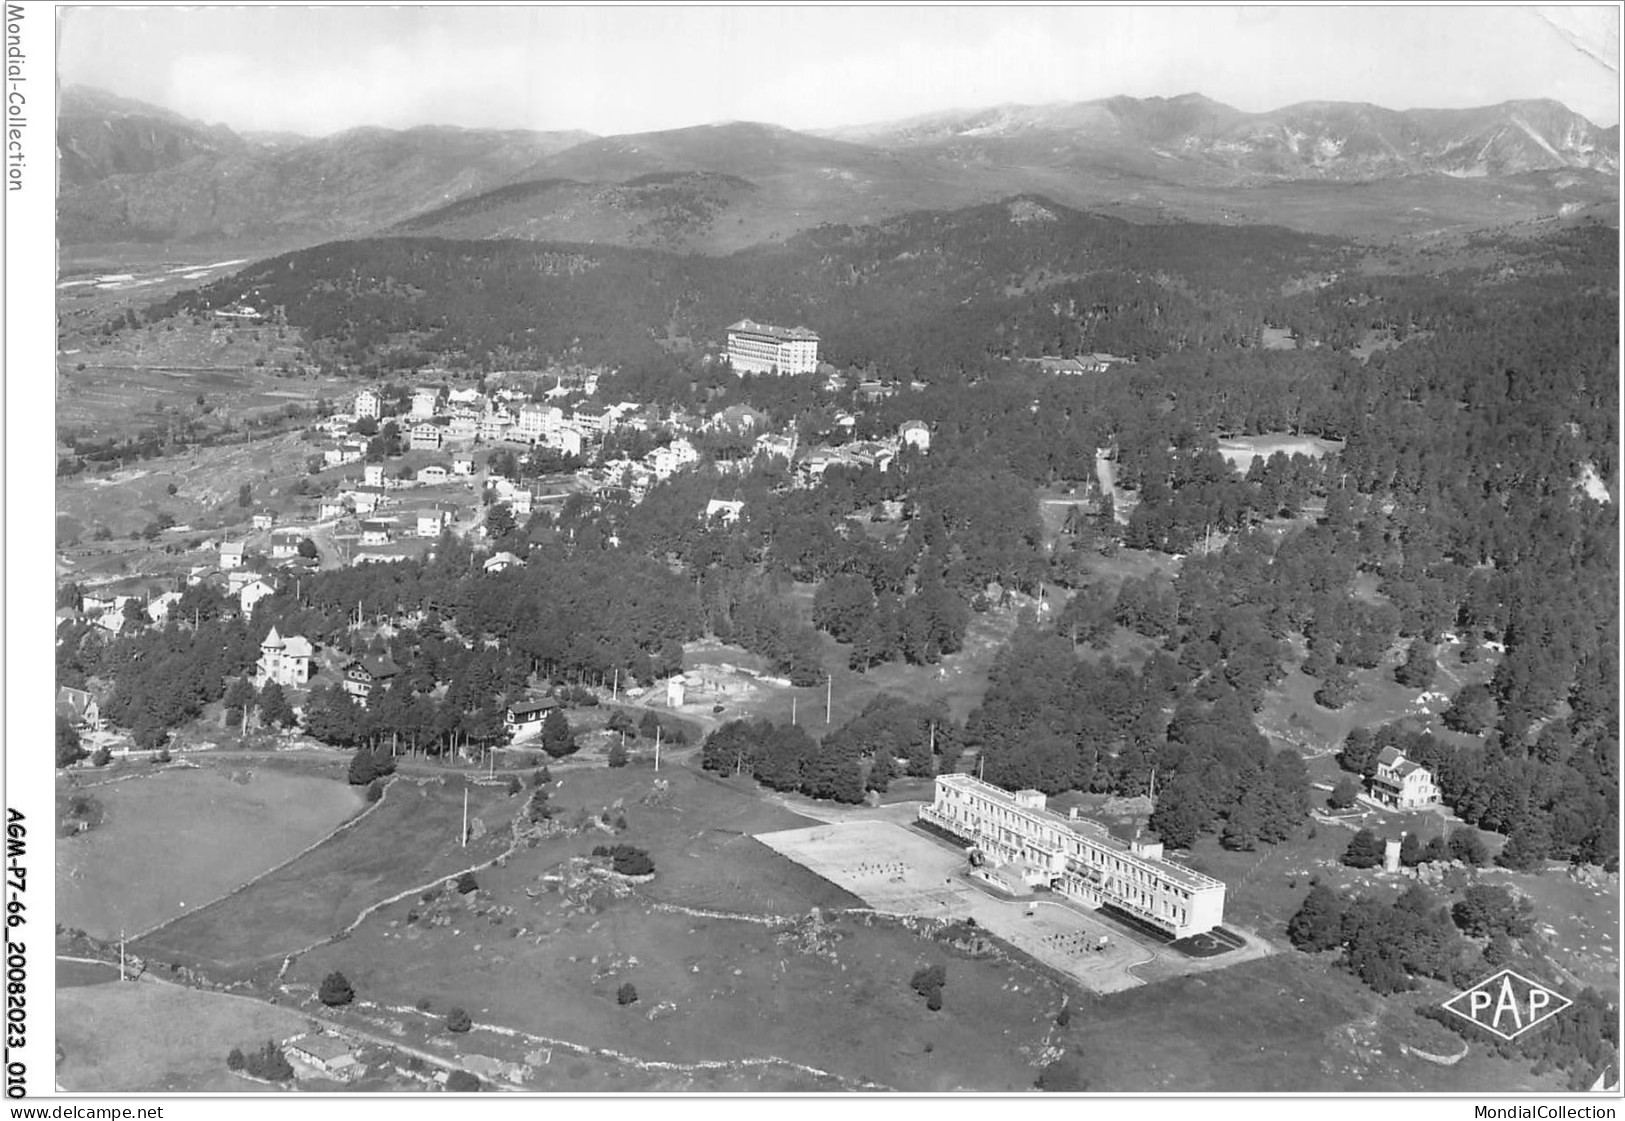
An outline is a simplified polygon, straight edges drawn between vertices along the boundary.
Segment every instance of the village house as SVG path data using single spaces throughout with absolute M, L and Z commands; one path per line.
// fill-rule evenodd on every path
M 251 519 L 252 528 L 256 530 L 267 530 L 271 529 L 275 522 L 275 514 L 272 512 L 262 511 L 254 514 Z
M 323 462 L 326 467 L 340 466 L 357 461 L 363 457 L 365 450 L 352 447 L 348 441 L 323 450 Z
M 360 545 L 364 547 L 371 546 L 386 545 L 390 543 L 392 526 L 390 522 L 379 520 L 363 520 L 360 525 Z
M 754 454 L 758 457 L 775 458 L 787 460 L 793 459 L 797 444 L 796 438 L 793 432 L 788 435 L 765 433 L 757 437 L 754 443 Z
M 450 440 L 466 441 L 475 439 L 479 431 L 479 415 L 470 410 L 461 410 L 452 415 L 445 431 L 446 438 Z
M 693 444 L 685 438 L 678 437 L 665 447 L 657 448 L 647 456 L 647 461 L 656 478 L 663 481 L 685 467 L 697 463 L 699 456 Z
M 342 688 L 358 703 L 366 707 L 373 690 L 386 688 L 400 670 L 387 655 L 382 657 L 365 656 L 348 661 L 342 668 Z
M 453 476 L 465 477 L 474 475 L 475 471 L 474 458 L 470 455 L 460 455 L 454 457 L 452 461 L 451 472 Z
M 364 484 L 355 488 L 351 498 L 357 514 L 370 514 L 386 502 L 384 486 L 378 485 Z
M 596 405 L 598 406 L 587 406 L 576 409 L 573 415 L 573 421 L 576 427 L 585 433 L 590 433 L 601 436 L 609 432 L 613 425 L 613 414 L 608 406 Z
M 243 543 L 222 543 L 219 548 L 218 560 L 219 568 L 223 571 L 227 571 L 241 567 L 244 562 L 245 556 Z
M 704 426 L 707 430 L 732 433 L 738 435 L 745 435 L 766 427 L 767 418 L 764 414 L 745 405 L 733 405 L 722 410 L 708 420 Z
M 557 706 L 558 702 L 553 697 L 513 703 L 507 707 L 504 718 L 505 725 L 515 739 L 540 732 L 547 712 Z
M 284 639 L 273 626 L 261 644 L 261 654 L 256 664 L 255 685 L 259 688 L 272 681 L 284 687 L 303 687 L 310 679 L 310 664 L 314 651 L 311 643 L 302 636 L 290 636 Z
M 258 602 L 275 593 L 275 588 L 269 583 L 263 579 L 255 578 L 242 586 L 238 592 L 239 605 L 242 615 L 246 617 L 251 616 L 254 609 Z
M 63 686 L 58 688 L 56 702 L 56 714 L 67 720 L 77 728 L 92 731 L 99 730 L 101 726 L 99 704 L 94 695 L 87 691 Z
M 334 1036 L 307 1034 L 289 1039 L 285 1044 L 285 1056 L 290 1062 L 300 1064 L 325 1077 L 346 1081 L 359 1076 L 362 1070 L 347 1042 Z
M 929 428 L 923 421 L 911 420 L 901 425 L 898 431 L 898 437 L 902 446 L 911 446 L 924 453 L 929 451 L 931 437 Z
M 479 439 L 487 441 L 498 441 L 510 438 L 510 432 L 514 423 L 513 419 L 504 409 L 493 409 L 482 416 L 479 422 L 477 433 Z
M 1378 755 L 1376 772 L 1370 780 L 1369 788 L 1371 796 L 1381 804 L 1392 809 L 1405 810 L 1425 808 L 1439 803 L 1440 795 L 1430 770 L 1406 759 L 1396 748 L 1387 747 Z
M 723 525 L 730 525 L 736 523 L 744 505 L 743 501 L 735 500 L 721 500 L 713 499 L 708 502 L 703 519 L 707 524 L 711 524 L 714 519 L 720 518 Z
M 182 598 L 181 593 L 172 591 L 157 596 L 151 599 L 147 606 L 148 615 L 154 624 L 161 624 L 166 621 L 174 605 Z
M 483 571 L 487 573 L 501 572 L 513 566 L 524 567 L 524 561 L 511 552 L 503 551 L 497 553 L 485 561 L 483 565 Z
M 353 411 L 358 420 L 366 418 L 377 419 L 381 417 L 382 398 L 375 390 L 368 388 L 358 392 L 354 400 Z
M 453 521 L 455 508 L 440 504 L 422 509 L 416 512 L 416 536 L 429 538 L 438 537 L 443 529 Z
M 420 469 L 416 475 L 416 481 L 420 484 L 429 485 L 444 484 L 450 476 L 450 472 L 444 464 L 431 464 Z
M 297 555 L 300 543 L 305 538 L 305 530 L 297 527 L 286 527 L 272 531 L 271 554 L 272 559 L 286 559 Z
M 342 500 L 336 497 L 322 500 L 319 505 L 319 520 L 324 521 L 334 520 L 343 517 L 346 512 L 346 507 Z
M 414 420 L 429 418 L 436 415 L 439 396 L 439 388 L 425 386 L 415 388 L 412 395 L 410 416 Z
M 421 420 L 410 428 L 409 441 L 411 450 L 439 450 L 445 434 L 445 428 L 435 419 Z
M 383 463 L 370 463 L 363 466 L 363 484 L 381 488 L 385 487 L 385 472 Z
M 578 428 L 563 426 L 548 434 L 546 444 L 556 449 L 564 456 L 579 457 L 583 454 L 584 442 L 583 434 Z

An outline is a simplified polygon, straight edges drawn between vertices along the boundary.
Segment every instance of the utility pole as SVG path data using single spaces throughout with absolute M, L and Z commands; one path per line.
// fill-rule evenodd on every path
M 615 667 L 612 688 L 612 704 L 618 699 L 618 667 Z M 622 739 L 624 740 L 624 733 Z
M 797 723 L 796 713 L 797 709 L 797 698 L 793 693 L 792 698 L 792 723 L 793 725 Z
M 120 978 L 121 982 L 127 980 L 126 971 L 125 930 L 121 926 L 119 938 L 120 972 Z
M 655 773 L 659 770 L 661 735 L 662 727 L 657 722 L 657 729 L 655 746 L 654 767 Z
M 468 833 L 468 791 L 465 784 L 463 807 L 463 814 L 461 838 L 461 843 L 462 847 L 466 848 Z
M 826 726 L 831 722 L 832 702 L 832 673 L 827 675 L 826 712 Z

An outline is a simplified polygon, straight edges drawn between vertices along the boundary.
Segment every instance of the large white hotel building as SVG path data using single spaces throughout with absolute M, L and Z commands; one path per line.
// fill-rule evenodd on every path
M 1027 884 L 1047 884 L 1057 893 L 1095 908 L 1107 904 L 1179 938 L 1208 931 L 1222 923 L 1225 889 L 1222 882 L 1163 858 L 1161 842 L 1123 841 L 1095 822 L 1048 811 L 1044 794 L 1034 789 L 1012 793 L 967 775 L 949 774 L 936 777 L 934 802 L 920 807 L 919 818 L 970 842 L 992 864 L 1019 865 Z
M 787 374 L 813 373 L 817 368 L 819 335 L 803 327 L 786 329 L 745 319 L 730 326 L 727 335 L 729 364 L 735 372 Z

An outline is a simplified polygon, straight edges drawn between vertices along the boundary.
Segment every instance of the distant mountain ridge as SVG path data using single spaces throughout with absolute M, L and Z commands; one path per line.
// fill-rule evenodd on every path
M 539 132 L 424 126 L 400 131 L 366 126 L 317 140 L 277 134 L 260 139 L 242 136 L 223 126 L 207 126 L 159 108 L 81 87 L 62 90 L 57 128 L 62 174 L 59 201 L 59 235 L 64 242 L 204 240 L 215 238 L 285 236 L 294 241 L 350 236 L 375 230 L 426 208 L 497 185 L 545 156 L 591 137 L 583 132 Z
M 1251 114 L 1198 95 L 994 107 L 811 133 L 748 121 L 616 136 L 425 126 L 401 130 L 367 127 L 316 140 L 284 134 L 241 134 L 96 90 L 64 89 L 57 130 L 62 175 L 57 226 L 62 244 L 253 241 L 287 247 L 385 232 L 456 238 L 522 237 L 717 253 L 780 241 L 821 224 L 867 224 L 910 211 L 971 206 L 1032 190 L 1070 205 L 1143 221 L 1265 222 L 1342 235 L 1425 232 L 1611 209 L 1618 200 L 1619 128 L 1601 129 L 1554 101 L 1525 101 L 1465 110 L 1394 110 L 1354 103 L 1312 102 Z
M 1195 168 L 1263 178 L 1366 179 L 1434 172 L 1469 177 L 1580 168 L 1614 175 L 1619 172 L 1619 128 L 1600 128 L 1554 100 L 1516 101 L 1469 109 L 1393 110 L 1362 103 L 1306 102 L 1263 113 L 1247 113 L 1197 94 L 1170 98 L 1119 98 L 1048 105 L 1014 105 L 945 113 L 820 132 L 826 136 L 894 150 L 938 150 L 965 160 L 1013 159 L 1059 166 L 1091 157 L 1111 159 L 1115 149 L 1139 149 L 1167 159 L 1193 161 Z

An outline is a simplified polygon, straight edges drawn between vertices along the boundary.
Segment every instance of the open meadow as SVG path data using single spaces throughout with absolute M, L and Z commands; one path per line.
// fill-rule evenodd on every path
M 1080 1002 L 1060 1044 L 1073 1051 L 1093 1090 L 1105 1092 L 1472 1092 L 1558 1089 L 1561 1081 L 1529 1074 L 1526 1064 L 1501 1060 L 1476 1048 L 1455 1066 L 1441 1066 L 1400 1050 L 1398 1043 L 1415 1040 L 1413 1002 L 1385 1000 L 1327 961 L 1285 953 L 1216 972 L 1180 978 Z M 1461 1042 L 1446 1032 L 1438 1050 L 1452 1054 Z
M 465 847 L 459 844 L 463 783 L 396 779 L 390 783 L 385 799 L 362 820 L 293 861 L 214 904 L 188 915 L 133 943 L 134 951 L 150 962 L 170 962 L 202 967 L 211 977 L 278 965 L 284 955 L 339 933 L 367 907 L 394 894 L 493 858 L 511 843 L 507 823 L 519 806 L 500 787 L 470 787 L 469 820 L 481 820 L 490 831 Z
M 646 768 L 602 769 L 565 776 L 551 799 L 560 820 L 608 808 L 628 821 L 616 840 L 647 849 L 658 869 L 652 881 L 635 886 L 587 871 L 586 854 L 610 838 L 596 829 L 518 850 L 504 865 L 480 872 L 477 893 L 416 896 L 375 912 L 348 937 L 300 956 L 286 978 L 295 987 L 312 986 L 338 968 L 378 1010 L 360 1009 L 402 1025 L 404 1038 L 514 1061 L 540 1048 L 553 1055 L 525 1084 L 550 1089 L 706 1088 L 731 1073 L 738 1089 L 855 1088 L 1022 1090 L 1030 1086 L 1062 993 L 1054 982 L 1020 962 L 968 958 L 892 923 L 842 913 L 861 901 L 755 841 L 750 833 L 807 823 L 753 793 L 677 768 L 658 776 Z M 938 960 L 949 966 L 944 1011 L 932 1013 L 907 984 L 915 969 Z M 650 1086 L 633 1063 L 587 1063 L 560 1042 L 673 1065 Z M 467 1009 L 476 1023 L 528 1033 L 528 1038 L 482 1029 L 450 1041 L 440 1025 L 453 1005 Z M 624 982 L 636 986 L 638 1001 L 622 1007 L 615 996 Z
M 206 531 L 238 525 L 244 533 L 253 510 L 237 503 L 241 486 L 249 485 L 253 506 L 279 512 L 286 518 L 301 502 L 295 488 L 309 476 L 306 461 L 315 448 L 294 432 L 242 443 L 188 448 L 184 453 L 143 462 L 120 470 L 88 472 L 56 480 L 56 538 L 64 556 L 82 567 L 95 568 L 103 556 L 122 557 L 127 571 L 151 571 L 163 547 L 203 536 Z M 171 514 L 179 528 L 164 531 L 152 542 L 124 541 L 162 513 Z M 104 527 L 117 541 L 95 541 L 92 534 Z M 303 501 L 314 507 L 314 497 Z
M 1295 668 L 1288 670 L 1276 686 L 1267 691 L 1256 723 L 1277 745 L 1289 744 L 1309 758 L 1337 751 L 1353 727 L 1372 728 L 1404 718 L 1410 719 L 1418 729 L 1449 740 L 1459 736 L 1445 727 L 1438 716 L 1449 706 L 1448 698 L 1468 684 L 1488 682 L 1499 658 L 1489 650 L 1476 662 L 1465 664 L 1459 661 L 1460 642 L 1443 642 L 1436 648 L 1437 671 L 1428 691 L 1405 686 L 1394 680 L 1394 670 L 1405 658 L 1406 648 L 1396 645 L 1375 669 L 1354 671 L 1355 698 L 1337 710 L 1323 708 L 1313 699 L 1320 682 Z
M 264 767 L 246 766 L 237 769 L 175 768 L 115 782 L 71 787 L 100 801 L 106 818 L 89 832 L 58 839 L 56 854 L 56 922 L 103 939 L 116 938 L 122 928 L 132 936 L 158 923 L 181 916 L 298 854 L 362 808 L 359 792 L 342 782 Z
M 153 981 L 123 984 L 116 982 L 56 990 L 57 1044 L 63 1054 L 56 1071 L 57 1084 L 69 1092 L 268 1092 L 272 1088 L 228 1074 L 225 1055 L 234 1045 L 246 1050 L 306 1029 L 307 1019 L 296 1012 L 251 999 L 201 991 Z

